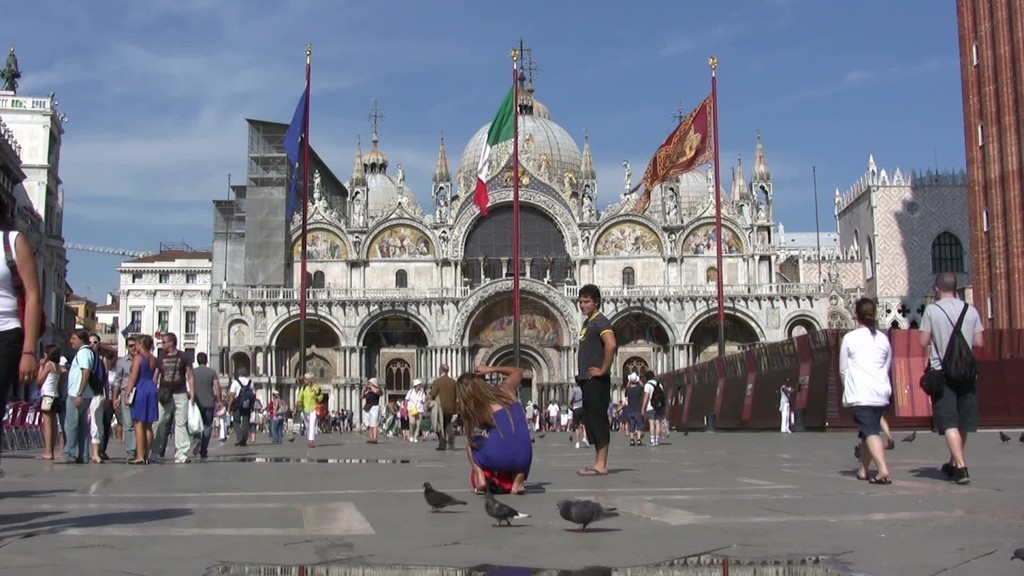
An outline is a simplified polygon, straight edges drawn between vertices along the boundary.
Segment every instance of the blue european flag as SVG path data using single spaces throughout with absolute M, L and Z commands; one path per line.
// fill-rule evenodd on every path
M 306 136 L 305 132 L 307 122 L 306 113 L 307 109 L 308 85 L 299 101 L 284 139 L 284 146 L 288 162 L 288 166 L 292 173 L 288 195 L 286 221 L 290 224 L 301 200 L 298 197 L 299 190 L 298 185 L 301 180 L 300 169 L 300 153 L 302 141 Z

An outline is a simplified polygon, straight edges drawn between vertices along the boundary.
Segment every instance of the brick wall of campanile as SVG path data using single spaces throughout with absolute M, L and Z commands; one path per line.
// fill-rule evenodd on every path
M 985 319 L 990 300 L 992 319 L 985 322 L 989 328 L 1024 329 L 1024 148 L 1024 0 L 957 0 L 968 179 L 974 301 Z M 989 227 L 985 231 L 986 210 Z

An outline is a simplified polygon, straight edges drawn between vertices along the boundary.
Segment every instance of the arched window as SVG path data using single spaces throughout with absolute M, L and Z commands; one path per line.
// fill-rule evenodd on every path
M 395 277 L 395 284 L 396 288 L 408 288 L 408 282 L 407 271 L 401 269 L 396 272 Z
M 622 286 L 631 286 L 635 285 L 635 273 L 633 267 L 625 267 L 622 271 Z
M 706 283 L 717 283 L 718 279 L 718 271 L 716 267 L 709 267 L 706 271 Z
M 323 271 L 316 271 L 313 276 L 312 284 L 312 288 L 325 288 L 325 275 Z
M 313 287 L 313 277 L 312 273 L 307 272 L 306 275 L 305 287 L 308 289 Z
M 411 367 L 409 363 L 402 359 L 394 359 L 389 362 L 385 368 L 385 385 L 387 390 L 392 392 L 397 391 L 406 391 L 410 389 L 411 381 Z
M 932 244 L 931 252 L 933 273 L 951 272 L 956 273 L 960 273 L 964 272 L 964 262 L 963 247 L 961 241 L 953 234 L 949 232 L 943 232 L 936 237 Z

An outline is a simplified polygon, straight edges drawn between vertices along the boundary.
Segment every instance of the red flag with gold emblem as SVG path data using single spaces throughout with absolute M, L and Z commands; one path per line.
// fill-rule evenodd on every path
M 693 169 L 697 165 L 710 161 L 714 155 L 713 130 L 713 98 L 710 94 L 666 139 L 653 156 L 641 180 L 633 191 L 638 190 L 642 185 L 645 189 L 642 196 L 638 198 L 633 211 L 640 213 L 645 212 L 650 201 L 651 191 L 658 185 L 674 177 Z

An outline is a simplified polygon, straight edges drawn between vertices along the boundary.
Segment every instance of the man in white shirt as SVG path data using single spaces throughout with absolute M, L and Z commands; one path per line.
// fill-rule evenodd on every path
M 64 428 L 66 436 L 63 463 L 84 463 L 90 449 L 90 425 L 88 411 L 94 393 L 89 384 L 89 377 L 93 363 L 94 353 L 87 344 L 89 333 L 86 329 L 75 329 L 69 339 L 70 344 L 76 351 L 68 373 L 68 392 Z

